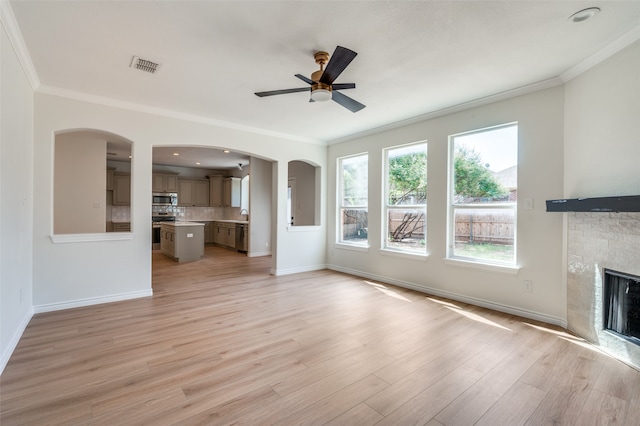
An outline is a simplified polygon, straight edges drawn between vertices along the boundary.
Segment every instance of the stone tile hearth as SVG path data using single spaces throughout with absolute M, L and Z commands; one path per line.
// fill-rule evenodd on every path
M 640 369 L 640 347 L 603 329 L 603 272 L 605 268 L 633 275 L 640 275 L 640 213 L 588 213 L 568 212 L 568 236 L 567 259 L 568 263 L 567 292 L 567 317 L 569 329 L 622 360 Z

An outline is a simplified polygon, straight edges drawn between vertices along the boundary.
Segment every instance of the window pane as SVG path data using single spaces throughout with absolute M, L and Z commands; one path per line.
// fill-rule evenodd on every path
M 458 257 L 476 258 L 496 262 L 515 262 L 515 252 L 514 248 L 515 238 L 515 210 L 510 208 L 492 209 L 454 208 L 454 255 Z
M 426 203 L 427 181 L 427 144 L 418 144 L 405 147 L 390 149 L 388 152 L 388 205 L 414 205 Z
M 341 161 L 342 167 L 342 206 L 366 206 L 368 198 L 368 155 L 346 158 Z
M 426 208 L 418 209 L 388 209 L 388 223 L 387 227 L 388 231 L 386 246 L 390 248 L 399 249 L 410 251 L 417 251 L 423 253 L 426 251 Z
M 341 240 L 356 243 L 366 243 L 368 238 L 368 212 L 364 209 L 342 209 L 342 223 Z
M 339 209 L 338 211 L 340 228 L 338 238 L 339 242 L 346 242 L 353 244 L 366 245 L 368 240 L 368 154 L 361 155 L 339 159 L 338 176 L 340 188 L 339 189 Z
M 515 202 L 517 198 L 517 126 L 510 126 L 501 128 L 457 136 L 454 139 L 454 185 L 453 204 L 499 203 Z

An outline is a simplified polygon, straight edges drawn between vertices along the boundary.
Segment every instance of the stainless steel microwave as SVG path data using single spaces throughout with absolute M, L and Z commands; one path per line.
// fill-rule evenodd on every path
M 178 202 L 178 197 L 177 193 L 152 193 L 152 205 L 157 206 L 177 206 Z

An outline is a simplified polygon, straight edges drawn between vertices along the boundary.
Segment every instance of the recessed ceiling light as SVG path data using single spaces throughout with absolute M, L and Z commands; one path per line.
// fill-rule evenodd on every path
M 194 163 L 197 165 L 198 165 L 202 164 L 199 162 Z
M 174 151 L 173 156 L 179 156 L 180 154 L 176 152 L 175 153 Z
M 225 149 L 223 152 L 228 154 L 229 152 L 230 154 L 230 151 Z
M 580 23 L 585 21 L 599 13 L 601 9 L 597 7 L 591 7 L 579 11 L 575 13 L 569 17 L 569 21 L 576 23 Z

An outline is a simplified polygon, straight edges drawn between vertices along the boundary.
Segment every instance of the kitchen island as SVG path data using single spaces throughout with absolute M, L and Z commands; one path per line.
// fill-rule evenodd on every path
M 161 222 L 161 250 L 163 254 L 178 262 L 183 262 L 199 260 L 204 256 L 204 223 L 192 222 L 181 222 Z

